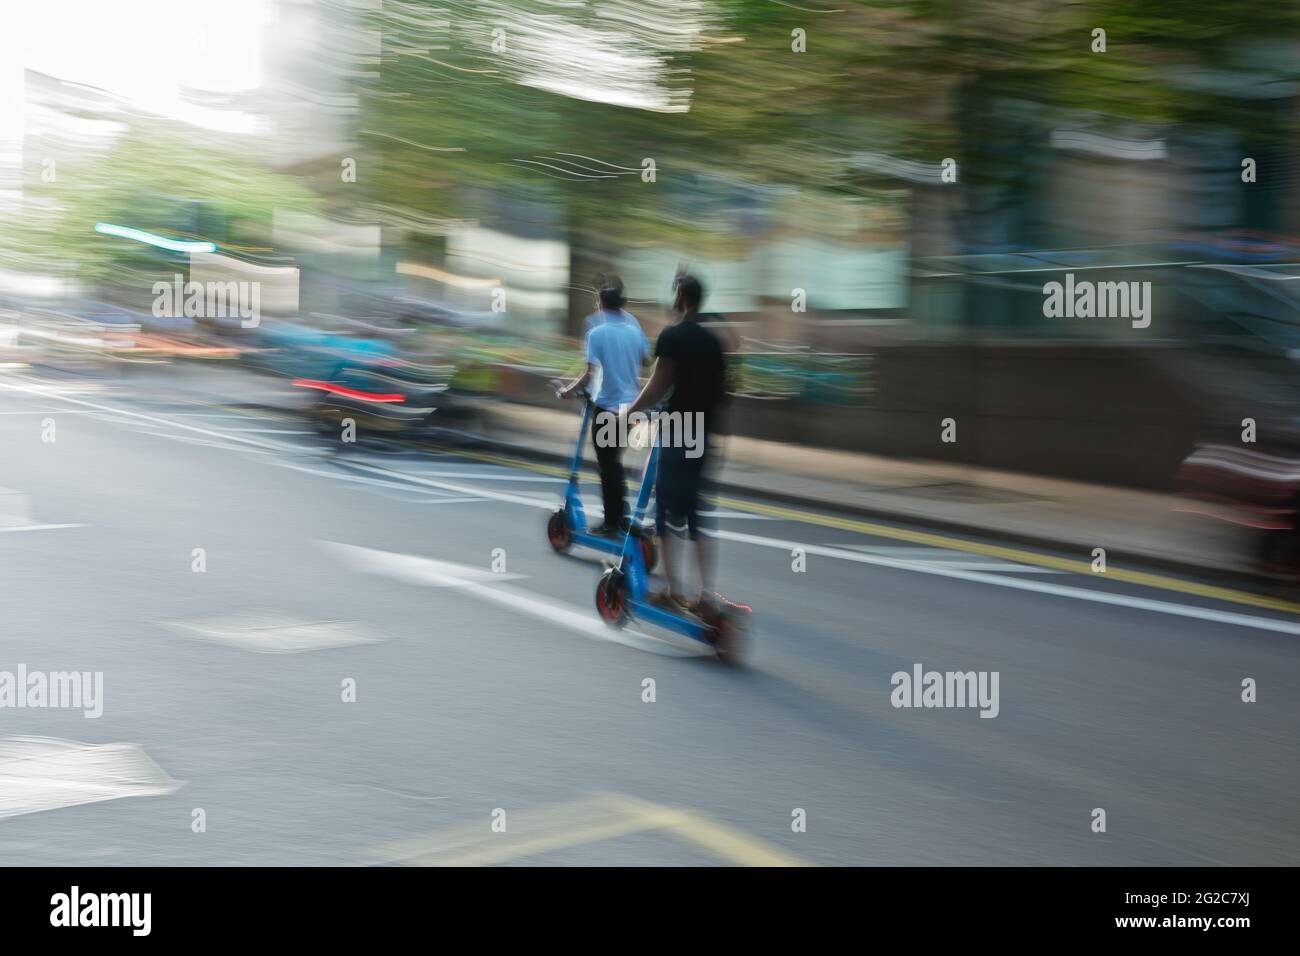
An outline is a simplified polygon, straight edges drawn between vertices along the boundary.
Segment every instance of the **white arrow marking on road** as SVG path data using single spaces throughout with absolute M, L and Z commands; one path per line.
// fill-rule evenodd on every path
M 589 612 L 496 583 L 522 575 L 499 574 L 488 570 L 406 554 L 385 551 L 336 542 L 317 540 L 316 544 L 347 566 L 361 572 L 391 577 L 409 583 L 456 588 L 485 600 L 549 622 L 570 631 L 603 641 L 610 641 L 641 650 L 673 656 L 705 656 L 713 653 L 704 645 L 684 638 L 677 642 L 631 629 L 618 629 L 605 624 L 596 617 L 594 610 Z
M 62 739 L 31 736 L 0 737 L 0 777 L 6 784 L 0 791 L 0 820 L 20 815 L 134 796 L 164 796 L 178 789 L 183 783 L 173 779 L 147 755 L 139 745 L 126 743 L 92 744 Z

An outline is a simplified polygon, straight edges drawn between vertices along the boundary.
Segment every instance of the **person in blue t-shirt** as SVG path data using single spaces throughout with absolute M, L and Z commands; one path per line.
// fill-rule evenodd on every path
M 625 514 L 626 483 L 622 460 L 624 448 L 618 441 L 618 417 L 621 409 L 632 403 L 639 395 L 641 369 L 649 354 L 649 344 L 636 319 L 622 308 L 626 301 L 621 282 L 613 281 L 599 291 L 598 311 L 586 319 L 586 369 L 581 377 L 560 391 L 560 397 L 570 397 L 597 379 L 592 396 L 591 434 L 600 473 L 605 520 L 592 534 L 610 536 L 619 533 Z

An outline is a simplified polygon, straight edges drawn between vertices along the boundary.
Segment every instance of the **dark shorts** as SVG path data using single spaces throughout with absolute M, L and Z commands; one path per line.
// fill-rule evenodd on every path
M 660 449 L 656 489 L 656 530 L 661 537 L 670 529 L 679 534 L 686 532 L 692 540 L 698 539 L 701 525 L 698 512 L 701 491 L 705 481 L 705 468 L 710 456 L 712 437 L 706 435 L 703 445 L 703 453 L 697 457 L 687 457 L 688 448 L 682 447 L 664 447 Z

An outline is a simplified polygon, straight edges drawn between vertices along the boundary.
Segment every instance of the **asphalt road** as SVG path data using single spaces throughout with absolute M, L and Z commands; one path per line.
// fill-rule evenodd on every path
M 102 717 L 73 708 L 0 707 L 0 864 L 491 864 L 1299 864 L 1300 617 L 1248 603 L 1051 567 L 1051 556 L 991 557 L 978 541 L 917 545 L 904 525 L 884 535 L 783 508 L 730 508 L 719 516 L 723 592 L 756 607 L 749 665 L 727 669 L 694 646 L 637 626 L 621 632 L 599 625 L 592 603 L 599 559 L 551 554 L 543 530 L 563 484 L 547 471 L 395 446 L 337 448 L 291 415 L 231 409 L 91 381 L 42 379 L 0 369 L 0 672 L 103 672 Z M 922 670 L 998 672 L 997 717 L 986 720 L 976 708 L 894 708 L 890 675 Z M 1244 678 L 1257 680 L 1257 701 L 1241 701 Z M 794 546 L 805 548 L 806 572 L 792 570 Z M 493 573 L 493 549 L 502 549 L 506 574 Z M 1094 808 L 1105 809 L 1105 832 L 1094 832 Z M 643 701 L 644 680 L 654 679 L 655 701 Z

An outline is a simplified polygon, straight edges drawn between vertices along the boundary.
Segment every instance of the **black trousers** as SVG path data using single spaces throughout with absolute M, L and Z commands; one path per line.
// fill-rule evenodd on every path
M 620 526 L 625 514 L 625 476 L 622 460 L 624 448 L 617 443 L 617 412 L 595 407 L 591 423 L 591 435 L 599 470 L 606 527 L 615 528 Z M 605 438 L 613 438 L 612 442 L 597 441 L 607 417 L 611 422 L 603 429 Z

